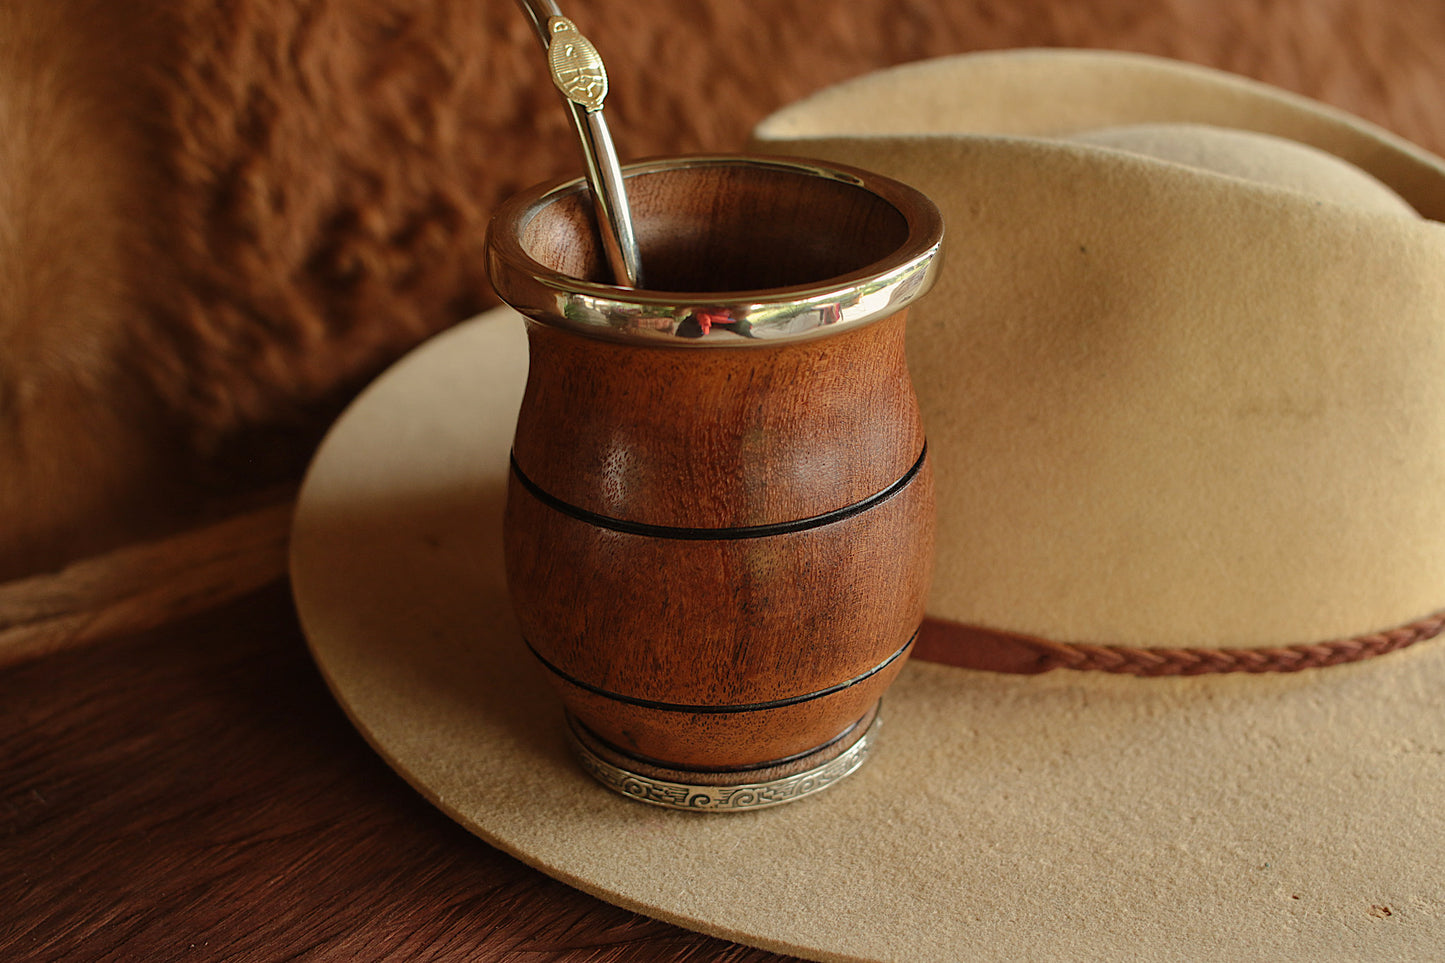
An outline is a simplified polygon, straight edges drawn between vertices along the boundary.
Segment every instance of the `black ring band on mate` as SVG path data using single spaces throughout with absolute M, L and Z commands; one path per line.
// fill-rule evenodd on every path
M 759 525 L 715 528 L 704 528 L 658 525 L 631 521 L 600 514 L 571 504 L 547 492 L 522 471 L 513 454 L 510 458 L 511 471 L 525 490 L 547 507 L 573 518 L 598 527 L 622 533 L 665 539 L 690 540 L 726 540 L 759 538 L 799 532 L 827 525 L 856 516 L 886 501 L 906 488 L 923 468 L 927 455 L 926 442 L 916 461 L 898 480 L 873 495 L 847 506 L 817 515 L 789 521 Z

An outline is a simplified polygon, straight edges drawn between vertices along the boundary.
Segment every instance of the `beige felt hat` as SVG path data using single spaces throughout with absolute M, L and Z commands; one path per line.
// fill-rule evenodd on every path
M 360 731 L 426 797 L 486 840 L 601 898 L 709 933 L 818 960 L 1438 959 L 1445 951 L 1445 642 L 1431 639 L 1445 605 L 1445 234 L 1445 165 L 1373 127 L 1296 97 L 1200 68 L 1126 55 L 1028 52 L 949 58 L 864 77 L 786 109 L 757 129 L 757 148 L 866 167 L 919 186 L 944 210 L 949 245 L 941 281 L 910 317 L 910 350 L 939 482 L 939 560 L 930 606 L 932 640 L 906 668 L 884 700 L 880 741 L 867 766 L 822 794 L 793 805 L 721 817 L 638 806 L 592 782 L 570 758 L 559 705 L 520 640 L 507 602 L 499 537 L 511 432 L 525 377 L 526 341 L 517 317 L 504 308 L 437 337 L 384 375 L 341 419 L 318 454 L 301 496 L 291 558 L 297 604 L 319 666 Z
M 1140 56 L 1025 51 L 914 64 L 837 87 L 768 118 L 755 135 L 765 149 L 842 161 L 911 182 L 940 203 L 949 233 L 948 264 L 936 289 L 910 316 L 910 363 L 934 445 L 940 496 L 939 568 L 929 612 L 955 621 L 1066 643 L 1155 648 L 1257 648 L 1335 642 L 1413 626 L 1445 607 L 1445 384 L 1434 362 L 1445 347 L 1445 228 L 1445 176 L 1439 160 L 1349 117 L 1237 78 Z

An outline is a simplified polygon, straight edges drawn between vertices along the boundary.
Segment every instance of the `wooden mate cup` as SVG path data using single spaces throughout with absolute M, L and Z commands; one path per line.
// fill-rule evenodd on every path
M 922 424 L 903 352 L 906 307 L 932 285 L 942 234 L 941 216 L 927 197 L 904 185 L 861 170 L 776 158 L 712 157 L 647 161 L 624 170 L 647 287 L 611 286 L 586 186 L 580 180 L 534 189 L 508 201 L 493 219 L 488 242 L 488 268 L 499 295 L 526 317 L 531 364 L 515 437 L 505 522 L 505 570 L 522 635 L 562 696 L 575 746 L 587 770 L 613 788 L 648 802 L 691 809 L 738 810 L 798 799 L 855 770 L 867 752 L 879 700 L 906 660 L 923 615 L 933 556 L 933 489 Z

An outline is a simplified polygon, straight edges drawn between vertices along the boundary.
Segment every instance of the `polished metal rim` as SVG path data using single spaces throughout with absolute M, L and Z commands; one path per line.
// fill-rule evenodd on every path
M 581 178 L 523 193 L 502 205 L 494 219 L 488 246 L 489 272 L 500 297 L 531 320 L 613 340 L 679 346 L 736 347 L 813 339 L 891 316 L 926 293 L 936 278 L 943 232 L 942 218 L 930 200 L 913 188 L 881 176 L 849 168 L 781 158 L 710 156 L 654 160 L 626 166 L 623 173 L 630 178 L 661 171 L 716 166 L 738 166 L 806 173 L 853 185 L 885 200 L 907 217 L 909 228 L 905 241 L 889 256 L 853 272 L 810 284 L 740 292 L 676 292 L 626 288 L 569 277 L 536 261 L 521 247 L 519 231 L 544 206 L 585 188 Z M 497 224 L 517 224 L 517 232 L 500 232 Z
M 580 739 L 573 727 L 576 723 L 569 717 L 568 733 L 572 747 L 585 771 L 609 789 L 635 800 L 660 807 L 698 812 L 740 812 L 770 807 L 798 800 L 826 789 L 857 770 L 867 758 L 878 732 L 879 717 L 876 713 L 864 733 L 842 753 L 808 770 L 775 779 L 735 785 L 715 785 L 664 780 L 620 767 L 596 754 Z

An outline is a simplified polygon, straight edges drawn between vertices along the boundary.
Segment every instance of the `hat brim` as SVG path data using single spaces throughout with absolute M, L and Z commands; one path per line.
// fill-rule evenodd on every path
M 710 934 L 815 959 L 1036 959 L 1433 958 L 1445 947 L 1445 814 L 1438 799 L 1445 772 L 1445 647 L 1434 641 L 1363 663 L 1289 675 L 1141 679 L 1087 673 L 1005 676 L 913 662 L 885 697 L 879 746 L 864 768 L 824 793 L 793 805 L 726 817 L 677 813 L 630 802 L 593 782 L 570 758 L 560 706 L 520 639 L 506 596 L 500 532 L 509 446 L 525 377 L 526 344 L 519 318 L 503 308 L 433 339 L 377 380 L 336 424 L 313 462 L 297 510 L 291 557 L 295 601 L 314 656 L 342 707 L 377 751 L 423 795 L 475 834 L 547 873 L 609 901 Z

